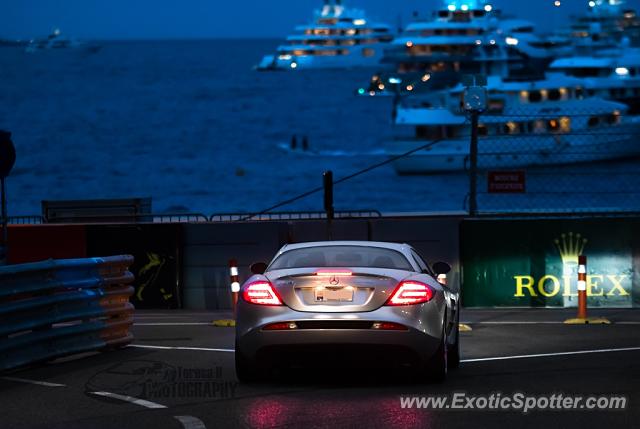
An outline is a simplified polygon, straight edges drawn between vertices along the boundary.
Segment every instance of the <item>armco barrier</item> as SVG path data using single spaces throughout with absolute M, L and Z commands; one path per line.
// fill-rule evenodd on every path
M 135 292 L 130 284 L 134 278 L 127 268 L 133 263 L 133 256 L 116 256 L 112 257 L 50 261 L 0 267 L 0 371 L 81 352 L 121 347 L 131 342 L 133 338 L 129 330 L 133 322 L 133 305 L 129 303 L 129 297 Z

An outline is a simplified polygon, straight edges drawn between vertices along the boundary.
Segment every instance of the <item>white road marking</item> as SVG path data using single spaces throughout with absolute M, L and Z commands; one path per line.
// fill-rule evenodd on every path
M 566 352 L 548 353 L 525 355 L 494 357 L 470 359 L 464 359 L 460 361 L 464 363 L 477 362 L 492 361 L 505 360 L 520 359 L 533 358 L 548 357 L 572 355 L 618 352 L 631 351 L 640 351 L 640 347 L 630 347 L 628 348 L 603 349 Z
M 138 323 L 134 322 L 134 326 L 212 326 L 212 322 L 148 322 Z
M 116 399 L 132 403 L 133 404 L 152 409 L 163 409 L 168 407 L 160 404 L 129 396 L 121 395 L 109 392 L 99 391 L 97 392 L 89 392 L 94 395 Z
M 206 427 L 204 423 L 200 420 L 192 416 L 173 416 L 182 423 L 185 429 L 206 429 Z
M 144 345 L 132 344 L 127 346 L 127 347 L 147 349 L 170 350 L 182 350 L 199 351 L 222 352 L 235 353 L 234 349 L 207 348 L 195 347 L 168 346 Z
M 3 380 L 18 382 L 44 386 L 49 387 L 66 387 L 66 385 L 62 384 L 47 382 L 27 379 L 11 377 L 2 377 Z
M 547 324 L 563 324 L 563 321 L 480 321 L 476 322 L 462 322 L 460 323 L 471 325 L 509 325 L 520 324 L 524 325 Z
M 564 321 L 479 321 L 475 322 L 460 322 L 468 325 L 527 325 L 550 324 L 564 324 Z M 640 321 L 614 321 L 613 324 L 624 324 L 633 325 L 640 324 Z

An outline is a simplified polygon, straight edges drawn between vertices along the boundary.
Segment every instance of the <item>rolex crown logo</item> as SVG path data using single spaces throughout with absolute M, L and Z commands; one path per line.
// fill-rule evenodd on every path
M 578 265 L 579 260 L 579 256 L 583 254 L 584 249 L 588 241 L 586 238 L 582 237 L 580 233 L 574 234 L 572 231 L 567 234 L 561 234 L 560 238 L 554 240 L 555 244 L 559 252 L 564 265 L 571 265 L 573 266 Z

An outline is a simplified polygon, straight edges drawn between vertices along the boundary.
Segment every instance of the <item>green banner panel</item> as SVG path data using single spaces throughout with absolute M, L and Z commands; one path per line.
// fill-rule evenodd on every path
M 619 308 L 640 306 L 640 279 L 638 275 L 640 249 L 640 220 L 627 218 L 615 219 L 470 220 L 463 222 L 461 233 L 461 251 L 463 270 L 463 304 L 468 307 L 573 307 L 577 306 L 577 268 L 579 255 L 587 255 L 587 290 L 589 307 L 608 307 Z

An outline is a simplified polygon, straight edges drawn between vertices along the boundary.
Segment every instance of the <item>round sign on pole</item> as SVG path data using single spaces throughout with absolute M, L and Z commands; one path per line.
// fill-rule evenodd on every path
M 13 167 L 15 163 L 16 157 L 16 153 L 15 148 L 11 139 L 11 133 L 6 131 L 0 130 L 0 178 L 4 179 L 7 178 Z

